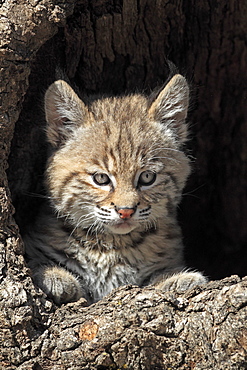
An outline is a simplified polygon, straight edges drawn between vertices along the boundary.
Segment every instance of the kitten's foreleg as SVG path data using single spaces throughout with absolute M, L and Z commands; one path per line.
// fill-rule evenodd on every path
M 85 295 L 81 286 L 79 282 L 74 275 L 73 276 L 70 272 L 63 268 L 58 266 L 42 266 L 35 271 L 33 275 L 34 282 L 38 286 L 58 305 L 69 302 L 76 301 Z
M 208 279 L 199 272 L 196 272 L 184 271 L 182 272 L 176 273 L 173 275 L 162 275 L 156 278 L 154 282 L 152 283 L 154 284 L 156 288 L 160 289 L 163 291 L 175 291 L 178 293 L 183 293 L 189 289 L 199 285 L 202 285 L 207 283 Z

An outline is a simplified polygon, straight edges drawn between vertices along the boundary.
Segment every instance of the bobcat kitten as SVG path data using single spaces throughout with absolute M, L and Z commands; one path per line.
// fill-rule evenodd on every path
M 81 297 L 85 297 L 89 303 L 99 300 L 113 289 L 126 284 L 135 284 L 142 286 L 153 284 L 164 290 L 174 289 L 181 292 L 195 285 L 205 283 L 207 279 L 198 272 L 180 272 L 184 269 L 182 237 L 180 229 L 176 220 L 176 209 L 181 197 L 182 190 L 190 171 L 189 161 L 182 149 L 187 137 L 187 126 L 185 122 L 189 101 L 189 89 L 185 78 L 177 73 L 159 93 L 152 103 L 143 95 L 139 94 L 122 97 L 99 99 L 86 106 L 67 83 L 61 80 L 55 82 L 48 89 L 45 96 L 45 108 L 47 123 L 47 138 L 52 147 L 52 153 L 47 163 L 46 180 L 50 204 L 44 208 L 35 225 L 25 238 L 26 251 L 35 283 L 58 304 L 77 300 Z

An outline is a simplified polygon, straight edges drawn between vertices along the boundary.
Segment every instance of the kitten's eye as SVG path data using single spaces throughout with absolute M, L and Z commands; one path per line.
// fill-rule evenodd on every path
M 92 176 L 93 177 L 93 181 L 98 185 L 103 186 L 108 185 L 112 182 L 111 181 L 108 175 L 103 173 L 97 173 Z
M 139 175 L 138 185 L 143 186 L 149 186 L 151 185 L 155 182 L 156 178 L 156 173 L 148 170 L 143 172 Z

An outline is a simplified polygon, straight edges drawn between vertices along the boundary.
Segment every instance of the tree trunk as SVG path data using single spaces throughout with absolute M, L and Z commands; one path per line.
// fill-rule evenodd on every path
M 85 93 L 109 93 L 118 94 L 140 90 L 149 91 L 165 81 L 168 73 L 166 58 L 172 60 L 191 82 L 193 98 L 190 116 L 191 134 L 190 150 L 194 158 L 194 172 L 189 181 L 180 210 L 180 219 L 185 238 L 188 265 L 204 270 L 211 278 L 222 278 L 231 274 L 246 275 L 247 257 L 247 202 L 246 189 L 247 127 L 246 122 L 247 2 L 235 0 L 181 1 L 122 0 L 70 0 L 64 1 L 4 0 L 1 9 L 1 22 L 0 61 L 1 65 L 0 188 L 0 369 L 163 369 L 247 369 L 247 332 L 245 327 L 247 298 L 246 289 L 247 280 L 234 277 L 211 283 L 204 289 L 195 289 L 182 296 L 176 296 L 172 292 L 164 294 L 151 288 L 123 287 L 96 304 L 86 308 L 83 300 L 57 309 L 32 283 L 23 255 L 23 247 L 16 222 L 22 231 L 35 214 L 42 198 L 33 195 L 43 193 L 42 174 L 45 166 L 46 148 L 44 135 L 43 96 L 45 90 L 55 78 L 57 67 L 66 73 L 72 83 Z M 9 164 L 8 179 L 6 175 L 7 160 Z M 12 203 L 16 210 L 14 221 Z

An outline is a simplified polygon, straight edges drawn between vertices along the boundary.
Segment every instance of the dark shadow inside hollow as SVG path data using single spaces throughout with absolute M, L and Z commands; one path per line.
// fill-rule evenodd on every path
M 15 209 L 15 217 L 22 233 L 25 232 L 25 227 L 35 219 L 39 208 L 44 200 L 45 192 L 43 180 L 43 175 L 45 170 L 47 155 L 47 146 L 45 132 L 44 94 L 49 84 L 53 82 L 55 74 L 55 69 L 59 60 L 61 41 L 61 35 L 59 34 L 47 42 L 39 51 L 32 65 L 31 73 L 29 79 L 29 87 L 26 94 L 22 110 L 16 125 L 9 158 L 9 165 L 8 174 L 9 184 Z

